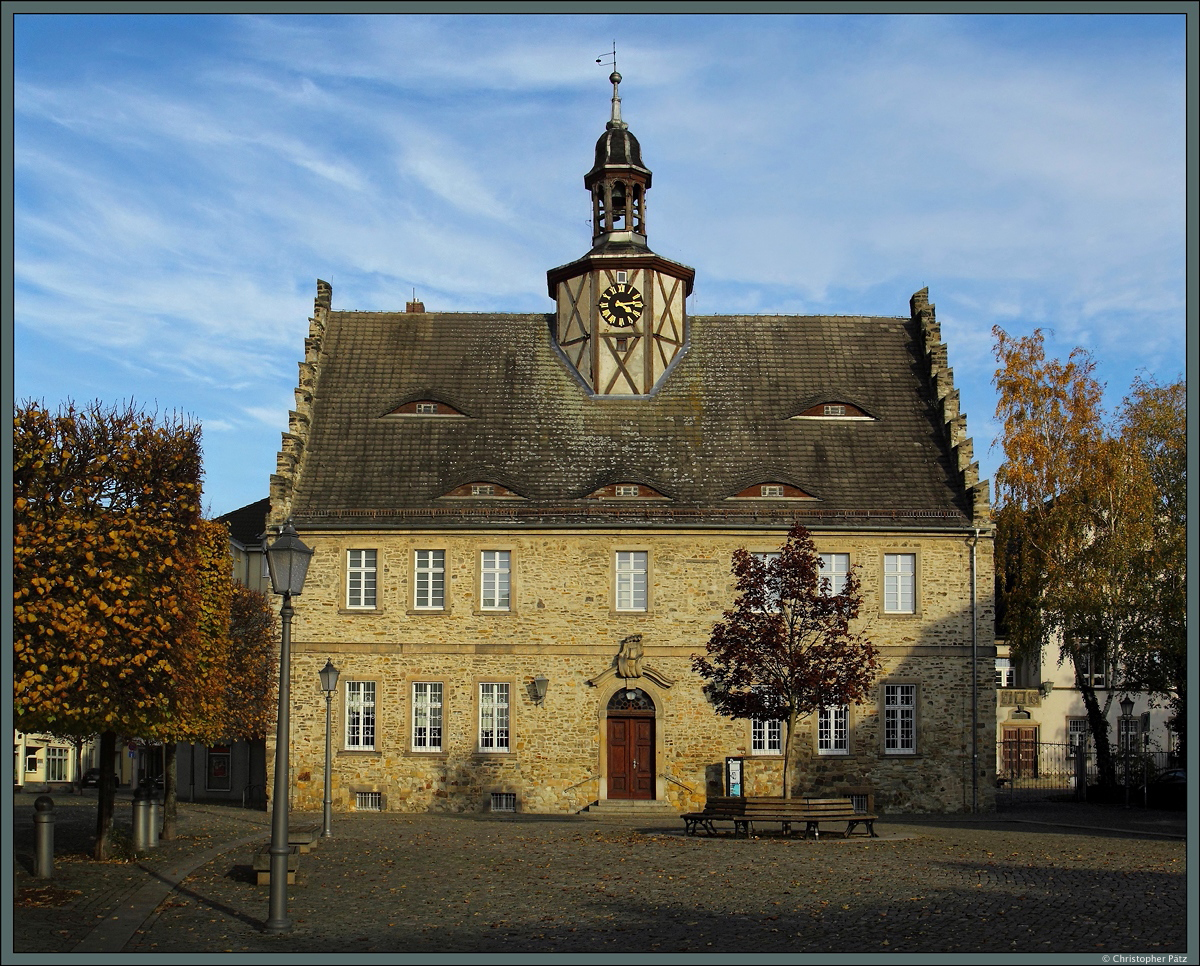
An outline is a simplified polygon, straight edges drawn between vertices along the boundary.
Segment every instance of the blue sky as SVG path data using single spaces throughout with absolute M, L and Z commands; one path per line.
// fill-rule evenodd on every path
M 1183 375 L 1185 352 L 1185 40 L 1183 15 L 943 16 L 142 16 L 18 15 L 14 32 L 14 381 L 16 399 L 124 400 L 192 415 L 204 425 L 206 506 L 217 515 L 265 496 L 286 422 L 318 276 L 333 283 L 335 309 L 400 310 L 415 291 L 431 311 L 551 312 L 544 272 L 580 256 L 590 247 L 590 206 L 581 182 L 609 110 L 608 68 L 594 62 L 616 39 L 624 114 L 654 174 L 646 221 L 653 250 L 696 268 L 692 314 L 907 314 L 910 294 L 929 285 L 985 478 L 997 467 L 992 325 L 1020 335 L 1044 327 L 1052 355 L 1089 347 L 1115 406 L 1137 374 L 1169 381 Z

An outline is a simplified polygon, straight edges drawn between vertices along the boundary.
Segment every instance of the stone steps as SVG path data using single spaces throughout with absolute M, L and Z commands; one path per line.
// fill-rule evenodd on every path
M 607 799 L 591 803 L 579 813 L 581 817 L 599 820 L 623 820 L 632 819 L 641 820 L 655 818 L 677 821 L 681 812 L 666 801 L 643 800 Z

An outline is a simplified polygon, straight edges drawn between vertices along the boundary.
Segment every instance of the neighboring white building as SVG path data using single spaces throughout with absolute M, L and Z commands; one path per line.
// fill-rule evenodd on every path
M 1023 662 L 1013 659 L 1007 641 L 997 640 L 996 661 L 997 773 L 1004 777 L 1043 778 L 1047 770 L 1071 772 L 1081 744 L 1094 754 L 1083 697 L 1075 682 L 1074 666 L 1070 658 L 1049 654 Z M 1167 725 L 1172 712 L 1167 697 L 1140 691 L 1126 691 L 1111 668 L 1097 666 L 1089 669 L 1099 702 L 1110 725 L 1109 735 L 1114 755 L 1122 755 L 1127 740 L 1131 752 L 1167 753 L 1175 751 L 1175 735 Z M 1134 702 L 1133 714 L 1127 719 L 1122 717 L 1120 703 L 1127 694 Z
M 14 789 L 18 791 L 41 792 L 68 791 L 89 768 L 98 766 L 99 742 L 90 738 L 79 747 L 70 739 L 41 734 L 30 734 L 14 731 Z M 118 766 L 118 772 L 123 782 L 128 782 L 128 774 L 122 774 Z

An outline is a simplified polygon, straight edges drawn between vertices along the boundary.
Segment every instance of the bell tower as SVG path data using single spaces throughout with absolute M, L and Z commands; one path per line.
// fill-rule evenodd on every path
M 621 75 L 614 71 L 609 77 L 613 85 L 612 114 L 604 133 L 597 143 L 593 168 L 585 175 L 584 186 L 591 192 L 593 205 L 593 244 L 624 242 L 646 249 L 645 210 L 645 192 L 650 188 L 652 174 L 642 163 L 640 145 L 621 118 L 619 87 Z
M 592 201 L 592 248 L 584 257 L 547 272 L 549 296 L 556 301 L 554 336 L 556 345 L 593 397 L 625 397 L 651 395 L 689 343 L 685 300 L 693 289 L 694 269 L 655 254 L 647 245 L 646 199 L 653 173 L 643 165 L 640 145 L 621 117 L 620 74 L 614 71 L 609 78 L 613 86 L 611 117 L 596 144 L 594 165 L 583 179 Z

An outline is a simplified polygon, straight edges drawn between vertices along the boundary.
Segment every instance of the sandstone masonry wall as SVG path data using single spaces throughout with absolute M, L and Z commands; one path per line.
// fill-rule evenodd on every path
M 701 807 L 707 794 L 720 793 L 725 756 L 747 756 L 747 793 L 780 794 L 782 759 L 750 755 L 750 723 L 716 716 L 689 664 L 734 596 L 729 557 L 739 545 L 758 552 L 778 549 L 783 532 L 636 531 L 358 532 L 305 530 L 302 537 L 316 551 L 304 593 L 294 601 L 291 758 L 295 808 L 319 808 L 323 790 L 325 705 L 316 674 L 330 657 L 343 675 L 333 703 L 334 808 L 355 808 L 356 792 L 380 792 L 385 810 L 486 810 L 491 792 L 512 792 L 523 812 L 573 812 L 607 795 L 605 707 L 626 681 L 612 672 L 622 638 L 642 634 L 643 676 L 627 682 L 649 694 L 655 705 L 655 796 L 681 809 Z M 817 755 L 815 716 L 799 724 L 794 787 L 798 792 L 873 789 L 878 809 L 957 812 L 971 807 L 971 533 L 813 532 L 819 551 L 848 553 L 862 569 L 863 617 L 885 661 L 881 682 L 917 684 L 917 750 L 910 756 L 884 754 L 879 699 L 850 710 L 850 755 Z M 995 710 L 991 542 L 985 533 L 976 556 L 979 754 L 978 794 L 983 808 L 992 807 Z M 476 749 L 480 682 L 509 682 L 511 745 L 507 754 Z M 441 681 L 444 692 L 442 751 L 436 753 L 412 750 L 412 683 Z M 376 682 L 376 741 L 373 751 L 346 750 L 344 736 L 346 681 Z M 648 552 L 650 600 L 645 613 L 618 613 L 614 600 L 614 554 L 627 550 Z M 881 599 L 884 553 L 913 553 L 917 564 L 916 614 L 884 614 Z M 446 607 L 441 613 L 413 609 L 413 556 L 422 548 L 446 551 Z M 479 609 L 479 555 L 483 550 L 509 550 L 512 564 L 510 611 L 493 613 Z M 376 550 L 377 600 L 372 610 L 346 607 L 347 551 Z M 532 683 L 538 673 L 550 680 L 545 700 L 538 704 Z

